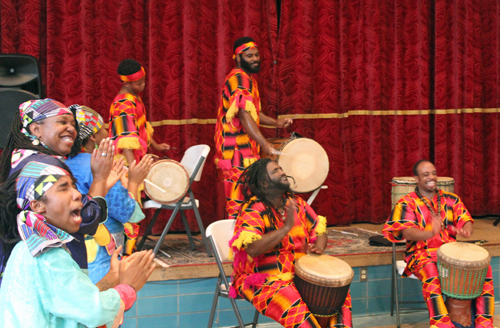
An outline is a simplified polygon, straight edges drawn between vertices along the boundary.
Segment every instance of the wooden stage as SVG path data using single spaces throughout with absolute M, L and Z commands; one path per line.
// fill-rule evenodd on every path
M 329 249 L 327 253 L 341 258 L 353 267 L 384 265 L 391 264 L 392 247 L 382 247 L 368 246 L 368 236 L 382 231 L 383 224 L 376 225 L 372 224 L 354 224 L 348 227 L 332 227 L 328 228 L 329 234 Z M 210 258 L 201 250 L 196 257 L 200 263 L 178 264 L 170 265 L 159 256 L 156 261 L 158 266 L 148 281 L 157 281 L 216 277 L 218 277 L 218 270 L 214 260 Z M 476 219 L 474 225 L 474 231 L 471 240 L 483 240 L 488 241 L 482 246 L 489 252 L 491 257 L 495 257 L 500 256 L 500 226 L 494 226 L 493 223 L 497 218 L 484 218 L 480 219 Z M 185 238 L 185 234 L 168 234 L 164 244 L 168 244 L 170 240 L 177 239 L 180 237 Z M 404 247 L 398 247 L 397 255 L 399 260 L 403 258 Z M 227 262 L 224 266 L 228 276 L 232 271 L 231 264 Z M 342 231 L 357 234 L 357 237 L 336 232 L 331 230 Z M 341 250 L 345 253 L 337 253 L 335 245 L 340 245 L 337 250 Z M 368 231 L 375 232 L 372 234 Z

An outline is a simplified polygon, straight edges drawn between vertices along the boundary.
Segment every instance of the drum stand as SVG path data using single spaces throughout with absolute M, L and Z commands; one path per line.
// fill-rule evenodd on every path
M 308 205 L 311 205 L 317 196 L 320 190 L 324 189 L 328 189 L 328 186 L 324 185 L 321 186 L 313 191 L 311 195 L 307 201 Z

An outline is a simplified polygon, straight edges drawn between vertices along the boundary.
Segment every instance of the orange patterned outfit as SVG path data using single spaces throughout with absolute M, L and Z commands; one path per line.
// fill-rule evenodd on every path
M 315 241 L 316 237 L 326 233 L 326 218 L 317 215 L 306 202 L 299 197 L 295 197 L 298 209 L 295 219 L 295 226 L 283 240 L 273 249 L 266 253 L 254 258 L 248 257 L 244 247 L 261 238 L 262 235 L 283 227 L 283 220 L 277 220 L 266 212 L 264 204 L 254 197 L 243 205 L 241 213 L 238 217 L 235 226 L 235 234 L 230 243 L 234 255 L 232 284 L 230 296 L 235 297 L 236 293 L 244 297 L 254 305 L 262 314 L 271 318 L 285 327 L 299 327 L 303 328 L 320 327 L 301 297 L 293 281 L 295 270 L 295 261 L 304 255 L 307 244 Z M 351 298 L 349 293 L 342 308 L 341 313 L 330 318 L 330 327 L 352 327 L 351 308 Z M 279 213 L 273 209 L 275 218 L 282 218 Z
M 240 188 L 236 183 L 241 174 L 244 169 L 254 162 L 259 159 L 259 147 L 255 141 L 250 138 L 243 128 L 238 116 L 239 110 L 246 110 L 259 126 L 260 100 L 257 83 L 254 78 L 249 76 L 244 70 L 235 68 L 230 73 L 226 78 L 222 91 L 222 97 L 218 112 L 215 133 L 215 143 L 216 147 L 215 164 L 218 169 L 220 178 L 223 179 L 226 199 L 226 209 L 228 214 L 228 218 L 236 219 L 244 199 Z
M 441 204 L 437 205 L 437 193 L 432 201 L 426 200 L 440 216 L 444 224 L 444 228 L 441 233 L 428 240 L 422 241 L 407 241 L 406 246 L 405 259 L 407 266 L 404 275 L 408 276 L 414 273 L 423 283 L 423 295 L 428 307 L 430 318 L 430 324 L 439 327 L 455 327 L 451 321 L 443 299 L 436 262 L 436 253 L 438 248 L 445 243 L 456 242 L 455 234 L 449 227 L 462 228 L 466 222 L 473 222 L 472 218 L 458 196 L 438 189 L 441 199 Z M 414 191 L 400 199 L 395 206 L 383 229 L 385 237 L 393 242 L 404 240 L 402 230 L 410 228 L 425 230 L 431 228 L 431 212 Z M 482 294 L 475 301 L 476 310 L 475 315 L 475 327 L 493 327 L 494 301 L 492 272 L 490 266 L 488 270 Z
M 122 154 L 124 148 L 133 150 L 136 163 L 139 163 L 141 159 L 145 156 L 153 134 L 153 129 L 149 122 L 147 122 L 146 116 L 145 107 L 140 97 L 135 97 L 130 93 L 116 95 L 110 108 L 109 123 L 109 136 L 115 147 L 117 155 Z M 128 222 L 124 224 L 124 231 L 128 238 L 124 252 L 130 255 L 135 247 L 136 240 L 139 234 L 139 224 Z M 122 157 L 127 162 L 125 156 Z
M 117 154 L 121 154 L 124 149 L 132 149 L 134 152 L 134 156 L 137 163 L 146 155 L 148 147 L 151 141 L 153 130 L 146 118 L 145 106 L 140 98 L 128 93 L 122 94 L 116 96 L 110 108 L 109 121 L 109 136 L 116 148 Z

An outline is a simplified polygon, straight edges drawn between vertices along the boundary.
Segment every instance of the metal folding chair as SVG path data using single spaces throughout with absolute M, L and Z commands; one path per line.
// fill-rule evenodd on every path
M 208 256 L 212 256 L 209 245 L 207 241 L 205 231 L 198 209 L 199 205 L 199 201 L 195 198 L 191 187 L 193 182 L 200 180 L 203 168 L 210 149 L 209 145 L 196 145 L 187 149 L 180 163 L 184 166 L 189 175 L 189 185 L 187 193 L 188 197 L 184 197 L 175 203 L 165 204 L 161 204 L 152 200 L 145 201 L 142 208 L 157 208 L 150 223 L 147 228 L 143 237 L 138 245 L 137 249 L 141 250 L 153 227 L 162 209 L 168 209 L 173 211 L 154 249 L 154 253 L 157 254 L 178 212 L 180 211 L 181 217 L 188 236 L 189 242 L 192 249 L 196 249 L 192 236 L 184 211 L 187 210 L 193 210 L 206 248 Z
M 214 257 L 219 270 L 219 274 L 217 282 L 211 311 L 207 328 L 211 328 L 214 318 L 219 298 L 220 297 L 229 298 L 239 324 L 237 327 L 244 328 L 245 326 L 252 325 L 252 328 L 256 328 L 258 321 L 259 313 L 256 309 L 253 320 L 251 323 L 244 324 L 241 314 L 235 300 L 228 297 L 230 285 L 226 276 L 222 263 L 231 261 L 228 259 L 229 249 L 228 241 L 233 237 L 234 231 L 235 220 L 228 219 L 211 223 L 207 228 L 207 235 L 212 248 Z M 239 296 L 236 299 L 245 299 Z
M 397 278 L 402 275 L 406 267 L 406 262 L 403 260 L 396 260 L 396 248 L 395 243 L 392 243 L 392 275 L 391 298 L 391 317 L 394 313 L 394 306 L 396 309 L 396 318 L 397 328 L 400 328 L 400 315 L 401 311 L 422 311 L 426 309 L 419 307 L 402 307 L 401 304 L 422 304 L 422 301 L 399 301 L 399 290 Z M 406 278 L 413 279 L 420 280 L 413 274 Z

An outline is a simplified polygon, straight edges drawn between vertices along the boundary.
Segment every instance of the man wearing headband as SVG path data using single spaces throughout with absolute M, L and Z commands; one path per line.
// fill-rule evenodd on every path
M 4 278 L 4 284 L 0 290 L 0 327 L 7 327 L 95 327 L 107 324 L 115 328 L 122 319 L 123 311 L 131 308 L 136 298 L 136 292 L 141 289 L 154 268 L 152 262 L 154 255 L 150 252 L 139 253 L 134 260 L 127 259 L 121 266 L 119 284 L 105 291 L 101 292 L 80 269 L 70 255 L 66 246 L 75 238 L 69 234 L 76 232 L 80 227 L 82 206 L 81 195 L 75 188 L 70 173 L 60 167 L 39 162 L 31 161 L 23 168 L 17 178 L 13 177 L 0 187 L 0 206 L 5 209 L 0 212 L 0 221 L 10 235 L 0 235 L 3 238 L 12 238 L 20 240 L 9 255 Z M 13 193 L 20 211 L 15 221 L 11 216 L 9 203 L 5 198 L 11 199 Z M 140 266 L 132 270 L 135 265 Z
M 290 118 L 273 119 L 260 111 L 260 98 L 257 83 L 252 74 L 260 72 L 260 59 L 258 47 L 255 41 L 249 37 L 243 37 L 235 41 L 233 48 L 233 56 L 236 66 L 226 78 L 222 91 L 221 100 L 218 111 L 215 134 L 215 143 L 216 147 L 215 162 L 220 177 L 223 181 L 226 199 L 226 207 L 228 218 L 235 219 L 243 201 L 243 196 L 236 182 L 244 169 L 254 162 L 259 159 L 259 147 L 267 154 L 272 154 L 273 148 L 262 135 L 259 129 L 259 123 L 282 128 L 292 123 Z
M 121 246 L 125 247 L 125 254 L 131 254 L 136 236 L 132 224 L 140 221 L 145 217 L 139 204 L 136 200 L 138 196 L 138 187 L 146 176 L 153 161 L 150 156 L 146 156 L 137 164 L 132 164 L 128 173 L 127 190 L 118 179 L 127 172 L 123 165 L 123 160 L 116 161 L 113 167 L 112 176 L 108 191 L 105 198 L 108 205 L 108 218 L 105 223 L 100 225 L 95 235 L 85 237 L 85 242 L 88 257 L 89 277 L 95 283 L 101 280 L 110 270 L 110 263 L 114 250 Z M 66 162 L 77 180 L 76 184 L 79 191 L 84 194 L 88 192 L 93 180 L 90 164 L 92 151 L 109 133 L 103 125 L 103 118 L 92 109 L 86 106 L 76 104 L 68 107 L 76 113 L 76 118 L 80 131 L 78 136 L 81 146 L 74 150 Z M 126 243 L 124 236 L 124 225 L 128 238 Z
M 251 302 L 259 312 L 288 328 L 296 327 L 311 328 L 329 327 L 344 328 L 352 327 L 351 297 L 349 292 L 339 313 L 329 317 L 314 316 L 311 312 L 298 291 L 293 279 L 296 261 L 307 253 L 322 254 L 327 246 L 328 240 L 326 228 L 326 217 L 318 216 L 304 200 L 293 193 L 286 174 L 276 162 L 268 158 L 264 158 L 257 161 L 244 170 L 239 179 L 246 199 L 235 223 L 234 236 L 229 244 L 234 255 L 232 283 L 229 296 L 234 298 L 238 295 Z
M 129 166 L 135 159 L 137 164 L 146 155 L 149 144 L 158 151 L 164 151 L 170 149 L 169 145 L 165 143 L 157 144 L 153 138 L 154 130 L 149 122 L 147 122 L 145 107 L 139 95 L 145 88 L 146 73 L 140 63 L 132 59 L 125 59 L 118 66 L 118 73 L 122 82 L 122 86 L 117 95 L 114 99 L 110 109 L 109 120 L 109 137 L 112 139 L 117 150 L 117 154 L 123 155 Z

